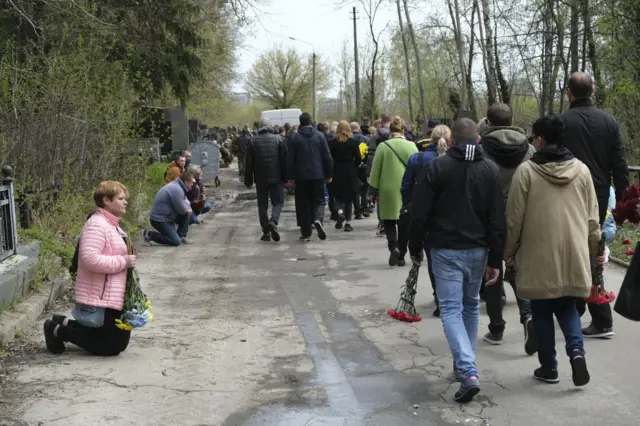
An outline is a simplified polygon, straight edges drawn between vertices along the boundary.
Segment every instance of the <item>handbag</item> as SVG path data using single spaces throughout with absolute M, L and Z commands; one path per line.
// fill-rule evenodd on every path
M 72 311 L 72 314 L 75 320 L 80 324 L 86 327 L 93 328 L 98 328 L 102 327 L 104 323 L 105 313 L 105 308 L 76 303 Z
M 638 242 L 635 251 L 619 292 L 614 308 L 615 312 L 628 319 L 634 321 L 640 321 L 640 242 Z

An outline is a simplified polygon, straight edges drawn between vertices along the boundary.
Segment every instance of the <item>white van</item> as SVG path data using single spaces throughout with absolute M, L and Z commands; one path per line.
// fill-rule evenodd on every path
M 292 125 L 299 125 L 299 117 L 302 113 L 300 109 L 282 109 L 278 110 L 270 110 L 262 112 L 260 118 L 261 120 L 266 118 L 270 121 L 270 125 L 274 125 L 283 126 L 286 122 Z

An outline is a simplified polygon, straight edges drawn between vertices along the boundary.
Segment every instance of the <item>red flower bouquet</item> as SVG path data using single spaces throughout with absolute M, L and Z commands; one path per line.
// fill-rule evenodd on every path
M 608 292 L 604 287 L 604 282 L 603 265 L 596 264 L 592 269 L 592 282 L 591 293 L 589 297 L 585 298 L 585 301 L 589 303 L 600 304 L 608 304 L 614 301 L 617 295 L 612 291 Z M 598 249 L 598 256 L 603 256 L 605 249 L 605 235 L 603 232 L 602 234 Z
M 419 270 L 419 266 L 414 264 L 402 288 L 400 299 L 395 310 L 390 308 L 387 312 L 389 316 L 399 321 L 411 323 L 415 322 L 419 322 L 422 320 L 421 316 L 417 313 L 414 304 L 417 291 L 417 286 Z

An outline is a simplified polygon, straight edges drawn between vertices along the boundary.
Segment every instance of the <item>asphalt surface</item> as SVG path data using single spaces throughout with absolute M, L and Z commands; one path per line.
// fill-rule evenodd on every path
M 427 274 L 421 274 L 416 302 L 424 321 L 410 325 L 388 318 L 385 310 L 395 306 L 409 268 L 389 268 L 385 238 L 375 237 L 375 220 L 354 221 L 355 232 L 347 233 L 327 227 L 328 240 L 299 243 L 292 200 L 288 197 L 281 223 L 281 243 L 261 243 L 255 203 L 247 194 L 234 202 L 221 204 L 189 233 L 195 244 L 179 247 L 140 247 L 138 261 L 140 274 L 157 316 L 146 328 L 134 332 L 128 349 L 116 358 L 95 358 L 70 345 L 61 357 L 45 352 L 40 323 L 24 333 L 19 350 L 4 355 L 0 372 L 0 425 L 240 425 L 492 425 L 639 425 L 640 373 L 634 364 L 640 352 L 638 325 L 616 316 L 614 339 L 586 341 L 587 360 L 593 381 L 582 389 L 574 389 L 560 331 L 556 333 L 561 383 L 548 386 L 531 379 L 538 359 L 524 354 L 523 336 L 512 291 L 507 289 L 505 344 L 493 347 L 478 340 L 477 354 L 482 390 L 474 402 L 463 406 L 452 401 L 458 386 L 451 378 L 452 361 L 439 319 L 430 316 L 434 306 Z M 229 169 L 224 171 L 222 187 L 215 193 L 231 201 L 241 188 Z M 609 264 L 606 268 L 607 286 L 617 291 L 626 270 Z M 482 305 L 480 337 L 489 323 Z

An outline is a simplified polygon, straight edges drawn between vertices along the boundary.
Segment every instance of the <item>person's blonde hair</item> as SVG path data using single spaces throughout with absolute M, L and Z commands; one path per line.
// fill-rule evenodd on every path
M 373 127 L 377 129 L 381 127 L 382 125 L 382 124 L 380 119 L 373 121 Z
M 404 133 L 404 123 L 401 117 L 399 116 L 395 116 L 392 121 L 389 127 L 391 133 Z
M 440 124 L 433 129 L 431 138 L 432 142 L 437 144 L 437 151 L 439 155 L 443 155 L 447 151 L 450 138 L 451 138 L 451 131 L 449 127 L 443 124 Z
M 350 124 L 346 121 L 342 120 L 337 124 L 336 135 L 336 139 L 340 142 L 345 142 L 350 138 L 353 136 L 353 135 Z
M 94 192 L 93 196 L 96 207 L 105 208 L 104 199 L 107 198 L 111 201 L 122 192 L 127 199 L 129 196 L 126 186 L 119 182 L 115 181 L 102 181 L 98 186 Z

